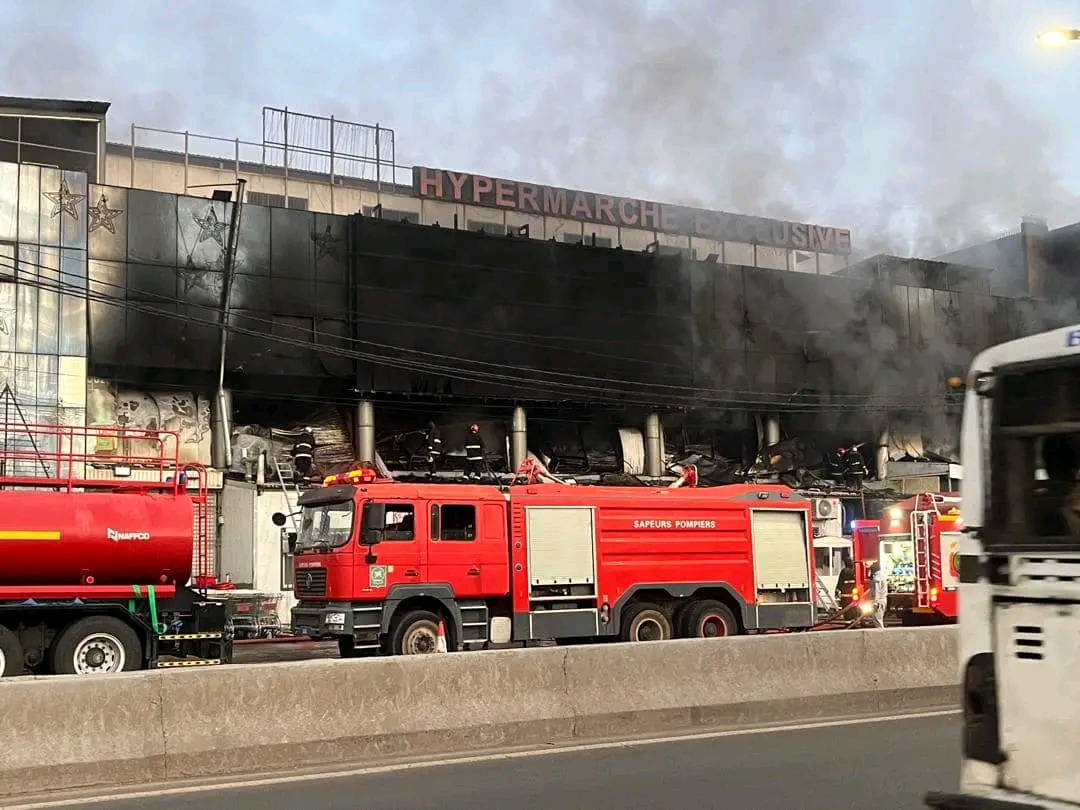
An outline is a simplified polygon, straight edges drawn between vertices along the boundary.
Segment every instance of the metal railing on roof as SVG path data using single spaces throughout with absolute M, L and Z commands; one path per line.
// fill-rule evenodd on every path
M 108 179 L 110 183 L 136 187 L 136 166 L 140 160 L 158 160 L 183 165 L 183 189 L 186 194 L 194 185 L 191 179 L 191 168 L 208 168 L 231 174 L 233 180 L 254 175 L 281 178 L 283 197 L 289 198 L 289 181 L 326 183 L 331 185 L 364 186 L 388 191 L 397 186 L 412 186 L 412 168 L 395 164 L 392 159 L 335 152 L 328 143 L 327 148 L 269 140 L 259 143 L 236 138 L 231 139 L 197 133 L 140 126 L 132 123 L 127 143 L 110 143 L 112 150 L 126 152 L 129 165 L 127 172 Z

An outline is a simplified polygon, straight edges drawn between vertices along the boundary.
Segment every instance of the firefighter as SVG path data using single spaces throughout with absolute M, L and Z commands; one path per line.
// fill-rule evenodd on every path
M 294 468 L 304 481 L 310 481 L 313 465 L 313 456 L 316 445 L 313 429 L 305 426 L 300 436 L 294 444 L 291 452 Z
M 839 573 L 835 596 L 838 606 L 845 609 L 852 601 L 852 591 L 856 583 L 854 563 L 851 556 L 845 553 L 843 557 L 842 567 Z
M 887 605 L 887 577 L 879 562 L 875 562 L 871 568 L 872 581 L 872 591 L 875 626 L 881 629 L 885 628 L 884 621 Z
M 425 436 L 427 451 L 427 461 L 430 469 L 430 473 L 434 475 L 438 463 L 441 459 L 442 453 L 442 442 L 440 433 L 433 421 L 429 421 L 426 430 Z
M 466 459 L 466 474 L 469 479 L 479 479 L 485 470 L 484 457 L 484 444 L 479 432 L 479 424 L 473 423 L 469 427 L 464 446 Z

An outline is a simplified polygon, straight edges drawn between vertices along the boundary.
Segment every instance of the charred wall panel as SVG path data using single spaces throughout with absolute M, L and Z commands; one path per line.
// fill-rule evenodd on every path
M 97 298 L 90 306 L 91 362 L 136 370 L 171 368 L 211 373 L 217 369 L 221 295 L 232 204 L 200 198 L 102 186 L 89 220 L 90 285 Z M 232 295 L 231 333 L 227 362 L 228 371 L 250 374 L 353 377 L 353 361 L 347 357 L 327 358 L 314 347 L 331 344 L 344 354 L 343 337 L 349 334 L 348 295 L 346 289 L 346 218 L 246 205 L 242 209 Z
M 450 387 L 454 393 L 505 394 L 510 387 L 538 396 L 602 396 L 613 383 L 627 389 L 627 383 L 691 385 L 693 338 L 690 323 L 690 285 L 679 261 L 634 253 L 489 237 L 466 232 L 387 223 L 358 217 L 354 221 L 357 333 L 378 336 L 385 348 L 375 349 L 385 360 L 386 369 L 375 367 L 371 387 Z M 523 369 L 539 371 L 523 381 Z M 439 380 L 422 381 L 426 370 Z
M 672 403 L 672 399 L 755 403 L 802 393 L 835 396 L 934 395 L 942 379 L 987 345 L 1075 320 L 1075 304 L 1056 306 L 988 296 L 984 277 L 956 266 L 882 258 L 855 277 L 824 277 L 481 234 L 246 205 L 239 235 L 228 365 L 231 374 L 337 378 L 374 391 L 506 397 Z M 216 370 L 220 297 L 230 203 L 96 185 L 88 218 L 90 352 L 92 363 L 139 369 Z

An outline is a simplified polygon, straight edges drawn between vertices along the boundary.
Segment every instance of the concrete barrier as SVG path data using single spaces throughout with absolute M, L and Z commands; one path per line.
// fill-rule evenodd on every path
M 0 798 L 79 787 L 132 785 L 201 776 L 246 775 L 283 769 L 374 761 L 402 755 L 427 755 L 585 740 L 617 735 L 728 728 L 750 724 L 954 706 L 958 703 L 956 630 L 952 628 L 811 633 L 655 644 L 624 644 L 366 660 L 325 660 L 120 675 L 101 679 L 66 677 L 12 679 L 0 683 Z

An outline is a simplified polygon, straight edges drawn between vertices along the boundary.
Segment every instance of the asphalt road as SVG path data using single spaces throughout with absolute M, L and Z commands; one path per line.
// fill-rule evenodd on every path
M 516 810 L 687 810 L 917 810 L 927 789 L 954 790 L 959 768 L 959 717 L 950 715 L 666 742 L 429 767 L 413 765 L 397 771 L 336 778 L 319 778 L 258 787 L 214 788 L 193 793 L 145 797 L 77 805 L 84 810 L 389 810 L 447 810 L 512 807 Z

